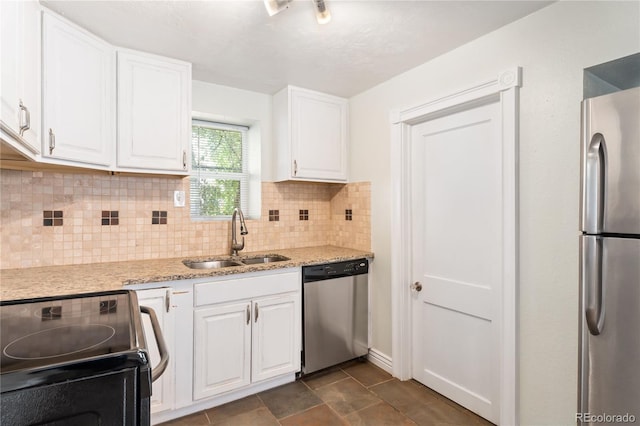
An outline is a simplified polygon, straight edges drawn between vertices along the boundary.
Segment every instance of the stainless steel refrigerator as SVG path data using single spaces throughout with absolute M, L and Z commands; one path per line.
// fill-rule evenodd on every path
M 631 421 L 640 422 L 640 87 L 584 100 L 582 104 L 581 169 L 580 302 L 580 334 L 578 424 L 618 424 Z

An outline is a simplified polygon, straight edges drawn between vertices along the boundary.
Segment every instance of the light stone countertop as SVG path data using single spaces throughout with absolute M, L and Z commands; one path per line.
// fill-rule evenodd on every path
M 242 273 L 279 269 L 332 262 L 351 260 L 366 257 L 372 258 L 374 253 L 333 246 L 320 246 L 291 249 L 241 253 L 240 258 L 255 257 L 268 254 L 277 254 L 291 258 L 288 261 L 213 269 L 190 269 L 181 262 L 186 258 L 175 258 L 87 264 L 43 267 L 0 270 L 0 300 L 9 300 L 74 294 L 122 289 L 128 285 L 221 276 Z M 204 257 L 189 257 L 188 260 L 229 259 L 231 256 L 216 256 Z

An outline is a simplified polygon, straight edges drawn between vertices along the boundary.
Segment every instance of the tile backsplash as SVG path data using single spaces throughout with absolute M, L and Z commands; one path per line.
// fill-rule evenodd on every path
M 95 174 L 22 171 L 0 169 L 0 269 L 147 259 L 202 256 L 228 254 L 230 250 L 230 221 L 191 221 L 188 207 L 173 207 L 173 193 L 177 190 L 189 192 L 188 179 L 172 177 L 147 177 Z M 245 238 L 245 251 L 263 251 L 329 244 L 370 251 L 370 183 L 330 184 L 295 182 L 262 182 L 261 219 L 247 220 L 248 234 Z M 345 220 L 346 210 L 351 211 L 351 220 Z

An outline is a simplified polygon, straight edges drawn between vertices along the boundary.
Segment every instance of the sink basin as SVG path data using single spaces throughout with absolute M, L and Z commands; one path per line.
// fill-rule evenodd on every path
M 188 267 L 192 269 L 215 269 L 228 267 L 239 266 L 243 266 L 243 263 L 231 260 L 209 260 L 207 261 L 184 261 L 183 263 Z
M 278 255 L 268 255 L 264 256 L 254 257 L 242 259 L 242 262 L 247 265 L 259 264 L 277 262 L 286 261 L 291 259 L 284 256 Z

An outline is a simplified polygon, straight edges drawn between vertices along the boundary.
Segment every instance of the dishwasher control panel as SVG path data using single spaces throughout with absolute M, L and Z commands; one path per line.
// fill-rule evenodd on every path
M 368 273 L 369 263 L 368 259 L 364 258 L 348 261 L 330 263 L 319 265 L 307 266 L 302 268 L 303 276 L 303 282 L 310 282 L 341 277 L 346 277 L 356 275 L 364 274 Z

